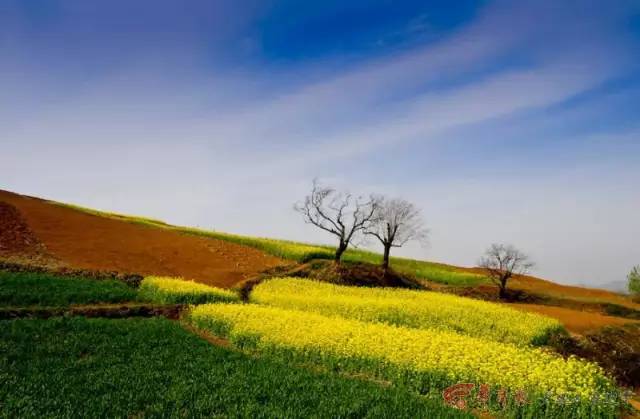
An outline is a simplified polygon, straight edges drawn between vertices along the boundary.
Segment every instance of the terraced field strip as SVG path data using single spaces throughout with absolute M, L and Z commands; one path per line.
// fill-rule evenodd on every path
M 214 302 L 236 302 L 240 301 L 239 294 L 233 291 L 210 286 L 179 278 L 148 276 L 142 281 L 139 288 L 139 299 L 156 303 L 171 304 L 198 304 Z
M 193 307 L 188 318 L 195 326 L 230 340 L 235 346 L 245 351 L 291 363 L 316 363 L 337 371 L 365 374 L 411 388 L 421 394 L 439 394 L 449 386 L 464 383 L 490 386 L 493 395 L 486 400 L 493 409 L 504 409 L 511 414 L 527 417 L 617 417 L 621 404 L 621 394 L 614 384 L 597 365 L 571 357 L 566 359 L 539 349 L 527 348 L 465 336 L 450 332 L 431 330 L 420 330 L 359 321 L 301 311 L 254 305 L 222 304 L 207 304 Z M 500 389 L 507 391 L 500 397 Z
M 36 306 L 60 307 L 78 304 L 121 303 L 134 301 L 138 295 L 136 289 L 120 281 L 113 279 L 99 280 L 73 276 L 66 276 L 43 272 L 9 272 L 0 270 L 0 307 L 7 306 L 19 307 Z
M 366 321 L 371 321 L 422 329 L 433 329 L 446 330 L 472 336 L 521 345 L 540 345 L 546 343 L 550 336 L 563 331 L 562 325 L 556 320 L 550 317 L 519 311 L 503 305 L 435 292 L 385 288 L 352 287 L 294 278 L 273 278 L 254 287 L 249 299 L 256 303 L 329 315 L 334 315 Z
M 185 305 L 176 303 L 139 301 L 138 290 L 124 282 L 114 279 L 95 279 L 77 276 L 68 276 L 44 272 L 16 272 L 0 271 L 0 319 L 29 318 L 47 318 L 61 316 L 75 316 L 115 318 L 164 316 L 173 319 L 178 319 Z
M 186 306 L 182 305 L 167 305 L 136 303 L 129 304 L 101 305 L 85 305 L 65 307 L 0 307 L 0 320 L 7 320 L 23 318 L 48 319 L 48 318 L 66 316 L 81 316 L 91 318 L 118 318 L 141 317 L 154 317 L 161 316 L 170 319 L 179 319 Z

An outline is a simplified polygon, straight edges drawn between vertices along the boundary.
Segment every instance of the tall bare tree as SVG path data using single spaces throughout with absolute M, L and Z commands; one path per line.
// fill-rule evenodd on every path
M 489 277 L 495 283 L 499 286 L 499 297 L 503 299 L 506 298 L 507 281 L 517 274 L 523 275 L 527 273 L 534 267 L 534 263 L 530 260 L 528 256 L 511 245 L 501 244 L 492 244 L 486 251 L 484 256 L 479 260 L 479 266 L 485 269 Z
M 379 196 L 377 208 L 374 219 L 369 228 L 365 229 L 365 234 L 372 236 L 378 239 L 384 247 L 383 260 L 383 267 L 386 273 L 390 265 L 389 264 L 390 251 L 392 247 L 401 247 L 411 240 L 426 242 L 427 232 L 419 209 L 411 203 L 402 199 L 390 199 Z
M 311 224 L 337 237 L 338 243 L 335 254 L 335 263 L 340 263 L 341 257 L 356 236 L 368 228 L 374 219 L 378 205 L 378 198 L 374 196 L 365 198 L 344 192 L 339 192 L 330 187 L 323 187 L 314 179 L 311 193 L 305 197 L 304 201 L 295 205 L 294 209 L 302 215 L 306 223 Z

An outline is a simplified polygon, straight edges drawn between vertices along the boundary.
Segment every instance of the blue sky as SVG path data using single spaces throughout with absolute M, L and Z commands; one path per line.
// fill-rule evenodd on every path
M 291 210 L 292 203 L 303 197 L 314 177 L 356 192 L 379 192 L 412 200 L 423 209 L 431 234 L 429 247 L 409 246 L 398 254 L 472 266 L 491 242 L 511 242 L 536 259 L 538 275 L 566 283 L 595 285 L 622 279 L 632 265 L 640 263 L 640 5 L 635 1 L 458 1 L 350 1 L 162 1 L 0 0 L 0 188 L 116 211 L 159 217 L 171 222 L 247 234 L 326 242 L 332 239 L 302 223 Z

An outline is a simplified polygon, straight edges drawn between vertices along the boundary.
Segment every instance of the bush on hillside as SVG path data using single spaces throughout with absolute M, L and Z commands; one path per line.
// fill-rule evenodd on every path
M 640 265 L 637 266 L 634 266 L 630 272 L 627 277 L 628 281 L 628 288 L 630 293 L 635 297 L 640 297 Z

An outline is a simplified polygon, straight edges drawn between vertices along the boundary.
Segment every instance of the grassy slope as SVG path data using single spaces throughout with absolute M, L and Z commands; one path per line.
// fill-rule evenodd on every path
M 68 318 L 49 320 L 16 320 L 0 322 L 0 417 L 91 417 L 97 414 L 107 417 L 192 417 L 213 416 L 236 417 L 463 417 L 469 416 L 444 407 L 439 402 L 418 397 L 396 388 L 295 368 L 261 359 L 257 360 L 223 348 L 211 345 L 180 327 L 177 323 L 162 319 L 103 320 L 99 319 Z
M 0 271 L 0 306 L 8 306 L 21 307 L 39 305 L 37 306 L 61 307 L 76 304 L 116 303 L 131 301 L 135 300 L 137 294 L 136 290 L 122 282 L 115 280 L 95 280 L 83 278 L 58 276 L 45 273 L 31 273 L 23 272 L 17 273 Z
M 147 218 L 100 211 L 75 205 L 50 202 L 95 215 L 107 217 L 153 227 L 175 230 L 185 233 L 227 241 L 255 248 L 281 258 L 298 262 L 304 262 L 314 259 L 334 259 L 334 249 L 329 246 L 318 245 L 281 240 L 244 236 L 189 227 L 174 226 L 158 220 Z M 455 286 L 473 286 L 486 281 L 485 277 L 479 273 L 467 272 L 455 266 L 431 262 L 392 257 L 391 264 L 396 271 L 413 276 L 418 278 Z M 377 264 L 381 263 L 382 258 L 380 254 L 364 250 L 350 249 L 344 254 L 343 259 L 347 262 L 365 262 Z

